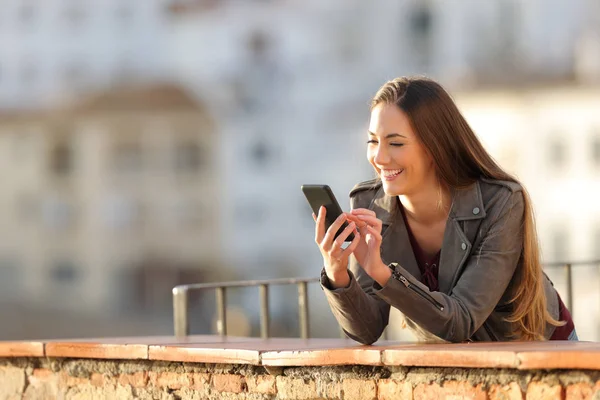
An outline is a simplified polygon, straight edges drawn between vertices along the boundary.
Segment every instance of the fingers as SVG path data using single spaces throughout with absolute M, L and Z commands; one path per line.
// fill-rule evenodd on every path
M 321 242 L 321 246 L 324 250 L 329 251 L 333 244 L 335 234 L 336 234 L 346 220 L 346 216 L 343 212 L 331 225 L 327 230 Z
M 372 235 L 372 236 L 377 242 L 381 242 L 382 240 L 382 236 L 379 230 L 369 225 L 370 226 L 367 226 L 368 233 Z
M 313 219 L 314 217 L 316 222 L 315 231 L 315 241 L 319 246 L 323 240 L 325 233 L 325 226 L 324 222 L 326 215 L 326 211 L 325 207 L 321 206 L 319 210 L 318 217 L 317 215 L 316 219 L 313 213 Z
M 357 217 L 360 222 L 357 223 L 358 226 L 363 226 L 365 225 L 374 227 L 380 232 L 382 228 L 382 221 L 376 217 L 375 216 L 365 215 L 360 215 Z
M 359 243 L 360 243 L 360 239 L 361 237 L 360 232 L 357 231 L 354 238 L 348 247 L 346 247 L 342 253 L 341 252 L 340 258 L 346 258 L 350 256 L 356 249 Z
M 375 217 L 376 215 L 376 213 L 372 210 L 361 208 L 358 208 L 351 210 L 351 214 L 354 215 L 369 215 Z
M 350 222 L 346 228 L 340 233 L 334 241 L 334 247 L 341 248 L 344 243 L 350 234 L 354 231 L 356 226 L 354 222 Z

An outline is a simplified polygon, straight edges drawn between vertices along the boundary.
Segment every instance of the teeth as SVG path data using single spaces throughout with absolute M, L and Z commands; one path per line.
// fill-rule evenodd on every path
M 389 177 L 397 175 L 403 171 L 402 169 L 397 169 L 399 170 L 384 170 L 382 171 L 384 176 Z

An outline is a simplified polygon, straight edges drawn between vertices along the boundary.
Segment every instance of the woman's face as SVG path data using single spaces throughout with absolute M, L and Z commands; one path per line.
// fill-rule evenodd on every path
M 370 119 L 367 157 L 382 181 L 384 190 L 387 195 L 393 196 L 414 194 L 429 184 L 435 184 L 435 172 L 433 163 L 431 158 L 416 136 L 406 115 L 400 108 L 392 104 L 380 104 L 373 108 Z

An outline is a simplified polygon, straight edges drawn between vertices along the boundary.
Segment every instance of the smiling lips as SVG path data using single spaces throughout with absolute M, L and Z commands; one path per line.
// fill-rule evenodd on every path
M 381 175 L 385 180 L 390 181 L 394 179 L 403 172 L 403 169 L 398 169 L 394 170 L 381 170 Z

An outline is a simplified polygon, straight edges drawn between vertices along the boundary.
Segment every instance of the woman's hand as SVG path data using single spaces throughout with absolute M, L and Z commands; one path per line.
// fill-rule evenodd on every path
M 382 221 L 377 218 L 374 211 L 362 208 L 358 208 L 351 211 L 348 219 L 355 223 L 361 235 L 361 239 L 353 253 L 360 266 L 375 280 L 383 287 L 391 275 L 389 268 L 384 264 L 381 258 L 382 228 Z
M 325 207 L 320 207 L 318 217 L 313 216 L 316 222 L 315 239 L 323 257 L 326 274 L 333 287 L 337 288 L 342 287 L 347 287 L 350 281 L 347 270 L 348 264 L 348 259 L 359 243 L 361 236 L 357 230 L 354 222 L 350 222 L 346 228 L 342 231 L 338 237 L 334 239 L 336 233 L 347 219 L 347 214 L 344 213 L 339 216 L 329 228 L 325 232 L 325 221 L 326 211 Z M 355 237 L 351 243 L 345 248 L 342 247 L 346 238 L 354 231 Z

